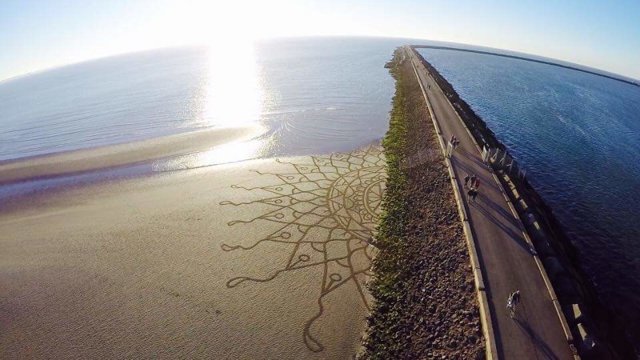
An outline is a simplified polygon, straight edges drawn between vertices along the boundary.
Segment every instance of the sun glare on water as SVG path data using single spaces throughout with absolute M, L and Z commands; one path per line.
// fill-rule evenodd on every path
M 249 126 L 262 129 L 260 119 L 264 101 L 264 95 L 261 78 L 256 62 L 253 42 L 248 40 L 235 42 L 226 40 L 213 42 L 208 49 L 208 71 L 205 92 L 205 101 L 202 116 L 203 125 L 209 127 L 230 127 Z M 258 157 L 268 140 L 253 139 L 242 142 L 234 142 L 218 146 L 191 158 L 192 166 L 197 167 L 239 161 Z
M 259 121 L 266 95 L 263 90 L 261 70 L 256 62 L 255 45 L 257 40 L 265 38 L 290 35 L 301 26 L 301 22 L 310 22 L 298 15 L 306 8 L 305 1 L 285 0 L 262 1 L 256 0 L 232 1 L 188 0 L 161 0 L 166 2 L 165 11 L 158 21 L 158 25 L 164 30 L 154 36 L 182 44 L 205 45 L 208 49 L 208 68 L 202 116 L 197 120 L 201 126 L 215 126 L 222 127 L 251 124 Z
M 181 37 L 193 37 L 195 44 L 207 46 L 207 71 L 201 95 L 201 115 L 195 120 L 198 126 L 220 128 L 247 126 L 260 127 L 265 95 L 263 90 L 261 73 L 256 60 L 255 43 L 258 36 L 256 26 L 265 21 L 258 17 L 253 7 L 257 5 L 261 7 L 260 3 L 227 3 L 223 5 L 214 1 L 191 1 L 186 3 L 176 4 L 173 16 L 167 20 L 176 23 L 176 27 Z M 216 147 L 191 157 L 187 161 L 189 168 L 237 161 L 258 157 L 268 140 L 253 139 L 245 142 L 236 142 Z M 183 157 L 180 162 L 182 166 L 186 165 Z
M 286 30 L 292 31 L 287 25 L 291 20 L 298 18 L 291 13 L 299 6 L 292 0 L 259 1 L 255 0 L 222 2 L 218 1 L 196 0 L 174 1 L 169 0 L 171 5 L 160 22 L 167 31 L 157 35 L 173 39 L 177 42 L 206 46 L 208 50 L 208 72 L 203 97 L 204 101 L 202 114 L 198 121 L 201 126 L 229 127 L 259 122 L 265 97 L 261 72 L 256 61 L 255 44 L 257 40 L 265 37 L 276 36 Z
M 291 0 L 221 2 L 217 1 L 195 0 L 178 1 L 166 0 L 170 6 L 159 22 L 166 31 L 156 35 L 172 39 L 180 43 L 206 46 L 208 61 L 206 77 L 198 103 L 201 109 L 199 117 L 195 119 L 196 126 L 217 128 L 253 126 L 264 131 L 261 121 L 265 106 L 273 96 L 265 93 L 264 81 L 256 57 L 255 47 L 257 39 L 279 36 L 291 31 L 291 26 L 300 21 L 300 17 L 292 15 L 304 5 Z M 211 149 L 196 156 L 190 157 L 188 168 L 243 160 L 257 157 L 271 146 L 268 139 L 255 138 L 244 142 L 236 142 Z M 186 165 L 183 158 L 180 166 Z
M 209 46 L 208 53 L 208 68 L 205 107 L 203 113 L 203 119 L 208 126 L 229 127 L 259 122 L 261 114 L 264 94 L 261 84 L 261 78 L 257 66 L 254 51 L 254 45 L 252 41 L 246 40 L 236 42 L 231 39 L 230 41 L 217 41 Z

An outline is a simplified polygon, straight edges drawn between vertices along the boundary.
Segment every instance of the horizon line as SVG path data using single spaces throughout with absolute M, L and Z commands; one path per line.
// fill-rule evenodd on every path
M 413 47 L 426 47 L 473 52 L 483 54 L 515 58 L 527 61 L 531 61 L 553 65 L 584 72 L 599 76 L 603 76 L 614 80 L 618 80 L 633 85 L 640 86 L 640 79 L 630 76 L 578 63 L 531 53 L 527 53 L 509 49 L 494 48 L 481 45 L 452 42 L 441 40 L 433 40 L 422 38 L 408 36 L 389 36 L 354 34 L 334 34 L 330 35 L 302 35 L 280 36 L 257 38 L 250 41 L 254 44 L 263 41 L 283 39 L 324 38 L 357 38 L 398 39 L 416 41 L 424 41 L 450 45 L 421 45 L 403 44 Z M 208 47 L 208 44 L 191 43 L 193 44 L 177 44 L 126 51 L 93 57 L 67 63 L 54 65 L 33 70 L 9 76 L 5 78 L 0 78 L 0 85 L 6 82 L 17 80 L 23 77 L 26 77 L 66 67 L 99 60 L 126 55 L 166 49 L 170 49 Z M 502 53 L 492 51 L 502 51 L 511 52 L 519 55 L 500 54 Z M 484 50 L 465 49 L 464 46 L 479 48 Z M 535 56 L 546 60 L 536 60 Z M 453 46 L 463 46 L 462 48 L 457 48 Z M 579 68 L 582 67 L 589 69 L 589 70 Z

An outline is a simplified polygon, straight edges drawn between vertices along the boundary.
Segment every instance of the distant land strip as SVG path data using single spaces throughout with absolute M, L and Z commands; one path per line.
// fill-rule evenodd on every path
M 603 77 L 633 85 L 640 87 L 640 83 L 622 78 L 590 70 L 563 64 L 555 62 L 515 55 L 506 54 L 494 52 L 470 49 L 433 45 L 412 45 L 411 47 L 415 49 L 418 48 L 425 48 L 460 51 L 497 56 L 516 59 L 539 63 L 545 64 L 578 71 Z

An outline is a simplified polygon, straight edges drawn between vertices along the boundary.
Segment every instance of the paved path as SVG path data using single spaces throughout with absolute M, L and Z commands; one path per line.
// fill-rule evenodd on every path
M 504 359 L 569 359 L 573 357 L 549 294 L 522 232 L 523 227 L 520 221 L 510 209 L 498 183 L 487 167 L 482 164 L 480 152 L 443 93 L 426 69 L 412 51 L 408 51 L 425 90 L 443 137 L 447 140 L 454 134 L 460 141 L 460 145 L 453 154 L 452 164 L 460 192 L 465 195 L 464 178 L 467 174 L 474 173 L 480 178 L 479 195 L 475 203 L 463 199 L 476 240 L 476 245 L 480 264 L 483 270 L 484 282 L 492 319 L 498 358 Z M 516 320 L 509 318 L 506 306 L 506 300 L 509 293 L 520 288 L 522 301 L 517 310 Z

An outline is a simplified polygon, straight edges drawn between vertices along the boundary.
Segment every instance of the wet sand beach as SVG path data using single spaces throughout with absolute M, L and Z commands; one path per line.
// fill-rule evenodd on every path
M 245 126 L 241 127 L 217 128 L 189 132 L 135 142 L 65 152 L 47 155 L 0 162 L 0 184 L 21 181 L 31 180 L 37 178 L 47 178 L 75 174 L 90 171 L 128 165 L 170 157 L 194 153 L 207 150 L 220 145 L 244 141 L 254 138 L 264 131 L 257 126 Z
M 358 348 L 370 303 L 364 286 L 374 250 L 368 244 L 376 221 L 385 180 L 383 155 L 376 145 L 345 154 L 250 161 L 66 189 L 47 197 L 23 202 L 22 207 L 0 214 L 0 328 L 0 358 L 277 358 L 350 358 Z M 2 173 L 5 178 L 16 178 L 33 167 L 19 168 Z

